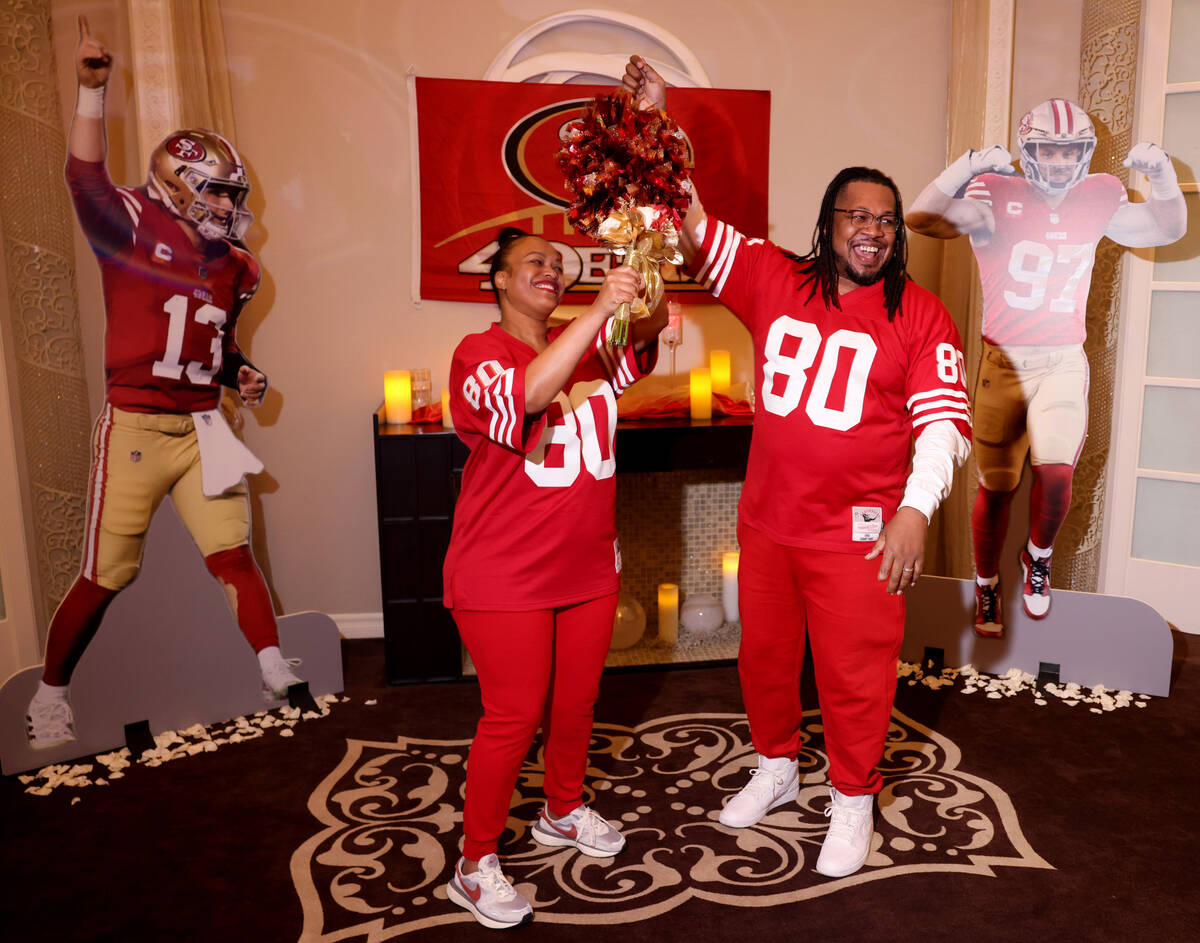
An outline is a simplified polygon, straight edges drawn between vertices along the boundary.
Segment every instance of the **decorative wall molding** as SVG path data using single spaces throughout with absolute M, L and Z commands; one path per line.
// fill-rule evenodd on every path
M 384 638 L 384 621 L 382 612 L 367 612 L 365 613 L 350 613 L 330 614 L 329 618 L 333 620 L 336 625 L 341 636 L 346 639 Z
M 150 154 L 161 140 L 181 125 L 181 100 L 175 64 L 170 0 L 127 0 L 130 29 L 130 64 L 137 122 L 140 160 L 138 166 L 148 166 Z
M 22 502 L 37 563 L 30 561 L 30 571 L 36 571 L 37 648 L 39 652 L 49 617 L 77 573 L 83 534 L 83 509 L 86 498 L 90 424 L 76 288 L 72 214 L 62 176 L 66 156 L 51 27 L 51 0 L 21 0 L 9 3 L 0 21 L 0 200 L 0 236 L 7 294 L 2 310 L 6 350 L 11 350 L 13 373 L 0 369 L 0 382 L 7 382 Z
M 968 149 L 1008 142 L 1012 123 L 1011 108 L 1015 21 L 1015 0 L 955 0 L 952 6 L 950 80 L 947 97 L 947 165 Z M 970 518 L 979 483 L 973 454 L 955 474 L 953 489 L 936 514 L 928 533 L 925 554 L 927 572 L 968 579 L 974 576 Z M 963 340 L 969 388 L 973 390 L 982 352 L 982 300 L 978 268 L 968 239 L 947 240 L 942 246 L 942 270 L 937 292 L 955 320 Z
M 987 75 L 983 135 L 983 143 L 1008 142 L 1012 126 L 1012 87 L 1014 52 L 1015 18 L 1015 0 L 992 0 L 988 5 L 988 26 Z
M 1087 308 L 1085 349 L 1091 368 L 1088 435 L 1073 479 L 1072 507 L 1056 543 L 1054 586 L 1089 592 L 1097 590 L 1101 564 L 1101 539 L 1107 482 L 1106 464 L 1112 441 L 1113 407 L 1119 362 L 1118 347 L 1122 262 L 1126 249 L 1104 239 L 1097 250 Z M 1141 0 L 1085 0 L 1082 23 L 1079 104 L 1094 118 L 1099 140 L 1091 162 L 1092 173 L 1111 173 L 1128 186 L 1130 172 L 1121 165 L 1132 144 L 1141 19 Z

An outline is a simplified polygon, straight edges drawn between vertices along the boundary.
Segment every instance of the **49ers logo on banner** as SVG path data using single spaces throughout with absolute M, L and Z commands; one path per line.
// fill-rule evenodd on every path
M 431 299 L 495 303 L 487 273 L 501 228 L 515 226 L 548 239 L 563 254 L 568 303 L 587 304 L 609 269 L 620 263 L 608 251 L 572 230 L 564 211 L 569 199 L 556 160 L 563 130 L 596 94 L 611 91 L 609 86 L 563 86 L 417 78 L 416 83 L 419 137 L 421 212 L 421 297 Z M 703 89 L 671 89 L 670 109 L 705 161 L 693 175 L 707 210 L 745 231 L 766 232 L 770 97 L 768 92 Z M 712 301 L 710 295 L 671 266 L 663 266 L 668 293 L 681 300 Z

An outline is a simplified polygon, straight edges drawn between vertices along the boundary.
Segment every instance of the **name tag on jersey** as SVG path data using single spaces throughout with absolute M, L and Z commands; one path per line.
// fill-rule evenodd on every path
M 852 540 L 862 542 L 875 542 L 880 536 L 882 529 L 882 507 L 865 507 L 853 506 L 852 511 Z

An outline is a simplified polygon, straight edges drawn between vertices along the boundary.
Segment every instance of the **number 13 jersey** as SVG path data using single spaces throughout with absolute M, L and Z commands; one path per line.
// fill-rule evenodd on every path
M 771 242 L 749 239 L 710 215 L 692 269 L 694 278 L 710 289 L 750 330 L 754 348 L 757 401 L 749 460 L 739 508 L 740 519 L 782 545 L 865 554 L 898 507 L 906 481 L 913 439 L 931 422 L 950 419 L 966 439 L 971 435 L 959 333 L 938 298 L 909 280 L 903 296 L 902 312 L 889 322 L 884 302 L 882 281 L 840 295 L 841 310 L 827 308 L 818 291 L 811 300 L 796 263 Z
M 121 409 L 138 412 L 186 413 L 215 408 L 221 395 L 222 363 L 238 349 L 233 339 L 234 326 L 241 309 L 257 288 L 261 272 L 252 254 L 224 240 L 211 246 L 217 251 L 210 256 L 195 247 L 181 228 L 179 219 L 140 188 L 114 186 L 103 163 L 85 162 L 71 155 L 67 165 L 67 179 L 82 228 L 100 262 L 106 309 L 105 370 L 108 402 Z
M 982 174 L 971 181 L 963 196 L 990 206 L 994 221 L 994 233 L 984 237 L 972 236 L 972 246 L 979 268 L 983 296 L 982 337 L 995 346 L 1060 346 L 1082 344 L 1085 338 L 1086 305 L 1097 245 L 1117 210 L 1128 201 L 1124 187 L 1116 177 L 1106 174 L 1090 175 L 1072 188 L 1058 206 L 1052 208 L 1022 175 Z
M 495 324 L 486 332 L 467 336 L 456 348 L 450 371 L 450 404 L 456 432 L 470 449 L 444 566 L 444 604 L 450 608 L 493 611 L 528 611 L 574 604 L 618 591 L 620 562 L 615 523 L 615 461 L 616 397 L 653 367 L 655 347 L 640 362 L 632 347 L 610 348 L 604 343 L 613 321 L 609 319 L 554 400 L 542 412 L 528 413 L 525 404 L 525 370 L 537 352 Z M 555 326 L 548 334 L 552 342 L 563 329 Z

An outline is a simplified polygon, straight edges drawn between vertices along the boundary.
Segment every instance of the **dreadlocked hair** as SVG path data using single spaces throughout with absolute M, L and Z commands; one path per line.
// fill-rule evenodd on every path
M 497 273 L 506 268 L 511 248 L 516 241 L 530 234 L 516 227 L 504 227 L 497 237 L 497 249 L 492 257 L 489 268 L 489 279 L 497 304 L 500 304 L 499 291 L 496 287 L 495 280 Z
M 876 169 L 857 166 L 845 168 L 836 175 L 827 187 L 821 205 L 810 252 L 802 256 L 784 250 L 784 255 L 800 264 L 799 273 L 804 276 L 798 290 L 809 289 L 807 300 L 811 301 L 819 289 L 826 306 L 840 309 L 836 256 L 833 249 L 834 206 L 843 187 L 851 182 L 864 181 L 881 185 L 891 190 L 895 200 L 895 213 L 899 220 L 892 252 L 883 268 L 884 298 L 889 321 L 901 312 L 901 302 L 907 279 L 907 244 L 901 197 L 897 187 L 890 177 Z

